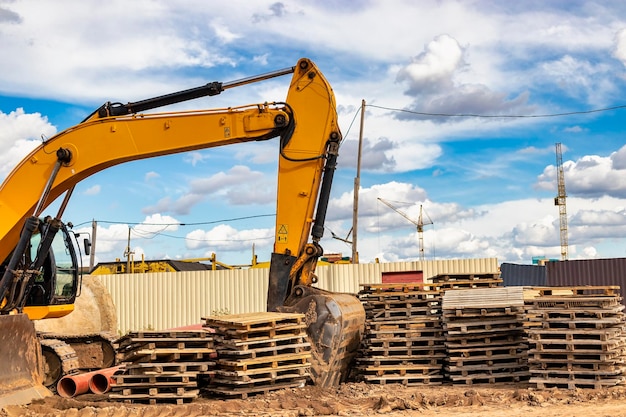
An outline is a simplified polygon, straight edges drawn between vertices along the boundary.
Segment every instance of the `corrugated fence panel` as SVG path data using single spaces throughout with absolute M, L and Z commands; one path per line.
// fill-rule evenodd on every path
M 547 286 L 577 286 L 581 285 L 604 286 L 613 286 L 617 285 L 621 287 L 621 294 L 623 304 L 626 296 L 626 258 L 615 258 L 609 259 L 571 260 L 565 261 L 549 262 L 546 264 L 547 272 Z
M 111 294 L 117 312 L 119 333 L 123 334 L 132 330 L 163 329 L 201 323 L 203 317 L 215 314 L 236 314 L 266 310 L 267 279 L 268 269 L 252 269 L 247 270 L 196 271 L 153 273 L 126 275 L 103 275 L 97 276 Z
M 319 267 L 316 270 L 319 280 L 317 286 L 328 291 L 357 294 L 360 290 L 360 284 L 378 283 L 382 282 L 382 276 L 380 268 L 380 264 L 372 263 L 370 264 L 337 264 Z
M 150 329 L 158 330 L 200 323 L 202 317 L 219 314 L 235 314 L 265 311 L 269 270 L 265 268 L 253 268 L 249 269 L 206 271 L 167 272 L 160 273 L 101 275 L 97 276 L 111 294 L 118 315 L 118 327 L 121 334 L 131 331 Z M 358 294 L 363 284 L 377 284 L 382 282 L 382 271 L 389 272 L 412 270 L 416 271 L 423 270 L 425 279 L 444 273 L 493 273 L 498 271 L 497 259 L 493 258 L 482 259 L 448 260 L 417 262 L 355 264 L 337 264 L 318 267 L 316 272 L 319 279 L 317 286 L 330 291 Z
M 524 265 L 507 263 L 503 263 L 500 268 L 504 286 L 546 286 L 546 267 L 537 265 Z

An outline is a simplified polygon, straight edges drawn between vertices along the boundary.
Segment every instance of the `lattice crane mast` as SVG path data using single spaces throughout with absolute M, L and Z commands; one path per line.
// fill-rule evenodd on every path
M 557 180 L 558 195 L 554 199 L 555 204 L 559 207 L 560 245 L 561 247 L 561 260 L 568 260 L 568 230 L 566 206 L 566 194 L 562 156 L 561 143 L 556 143 L 556 158 Z
M 425 259 L 424 252 L 423 229 L 425 225 L 434 224 L 430 218 L 423 209 L 423 205 L 420 205 L 420 213 L 417 221 L 409 217 L 407 214 L 395 207 L 389 202 L 381 198 L 377 199 L 409 221 L 417 226 L 417 230 L 419 247 L 419 260 L 424 261 Z M 424 214 L 427 220 L 424 223 Z

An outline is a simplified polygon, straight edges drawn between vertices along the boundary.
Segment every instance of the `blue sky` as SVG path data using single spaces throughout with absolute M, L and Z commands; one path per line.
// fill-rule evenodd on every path
M 136 101 L 217 81 L 226 82 L 295 65 L 300 56 L 314 59 L 334 88 L 344 137 L 322 246 L 327 253 L 351 254 L 351 247 L 330 235 L 346 236 L 352 225 L 352 208 L 361 100 L 366 100 L 357 245 L 362 262 L 416 260 L 419 252 L 415 226 L 378 200 L 383 197 L 416 221 L 421 205 L 434 224 L 423 227 L 425 259 L 496 257 L 501 262 L 530 263 L 534 256 L 560 258 L 559 213 L 552 200 L 556 194 L 555 143 L 562 142 L 567 202 L 570 259 L 626 257 L 626 153 L 624 129 L 626 98 L 626 5 L 620 1 L 339 1 L 170 1 L 153 0 L 96 2 L 0 0 L 0 175 L 2 179 L 41 140 L 77 123 L 106 101 Z M 130 228 L 132 251 L 149 259 L 206 257 L 215 252 L 222 263 L 249 264 L 253 247 L 260 260 L 268 260 L 272 248 L 277 142 L 269 141 L 168 156 L 120 165 L 81 181 L 64 216 L 80 231 L 91 232 L 91 220 L 98 221 L 96 263 L 123 257 Z M 285 99 L 289 76 L 225 91 L 222 95 L 171 106 L 170 110 L 224 107 Z

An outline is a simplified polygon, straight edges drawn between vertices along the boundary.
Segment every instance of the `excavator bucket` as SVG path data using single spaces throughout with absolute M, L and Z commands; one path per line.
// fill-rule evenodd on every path
M 364 308 L 358 298 L 353 295 L 345 293 L 334 293 L 307 286 L 297 286 L 280 311 L 304 314 L 307 325 L 307 333 L 312 347 L 311 370 L 311 378 L 315 385 L 322 387 L 330 387 L 337 386 L 348 378 L 352 362 L 358 350 L 364 330 L 365 320 Z
M 43 386 L 43 374 L 41 349 L 34 325 L 26 314 L 0 315 L 0 407 L 8 405 L 26 404 L 36 399 L 52 395 L 50 391 Z

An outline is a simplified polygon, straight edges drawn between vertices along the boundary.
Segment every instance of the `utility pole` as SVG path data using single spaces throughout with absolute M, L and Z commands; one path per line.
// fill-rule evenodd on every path
M 132 273 L 131 268 L 131 257 L 135 253 L 131 251 L 131 228 L 129 225 L 128 232 L 128 236 L 127 247 L 124 254 L 127 258 L 127 266 L 126 273 L 128 274 Z
M 91 238 L 92 236 L 90 255 L 90 262 L 89 271 L 93 271 L 95 261 L 96 241 L 97 222 L 96 220 L 92 220 L 92 231 Z
M 559 206 L 560 243 L 561 247 L 561 260 L 568 260 L 568 230 L 566 206 L 566 194 L 562 156 L 561 143 L 556 143 L 556 157 L 557 183 L 558 193 L 554 200 L 555 205 Z
M 360 128 L 357 161 L 357 167 L 356 176 L 354 180 L 354 191 L 353 214 L 352 237 L 352 263 L 355 264 L 359 263 L 357 245 L 358 214 L 358 200 L 360 185 L 360 176 L 361 160 L 362 146 L 364 122 L 365 106 L 365 101 L 363 98 L 361 109 Z

